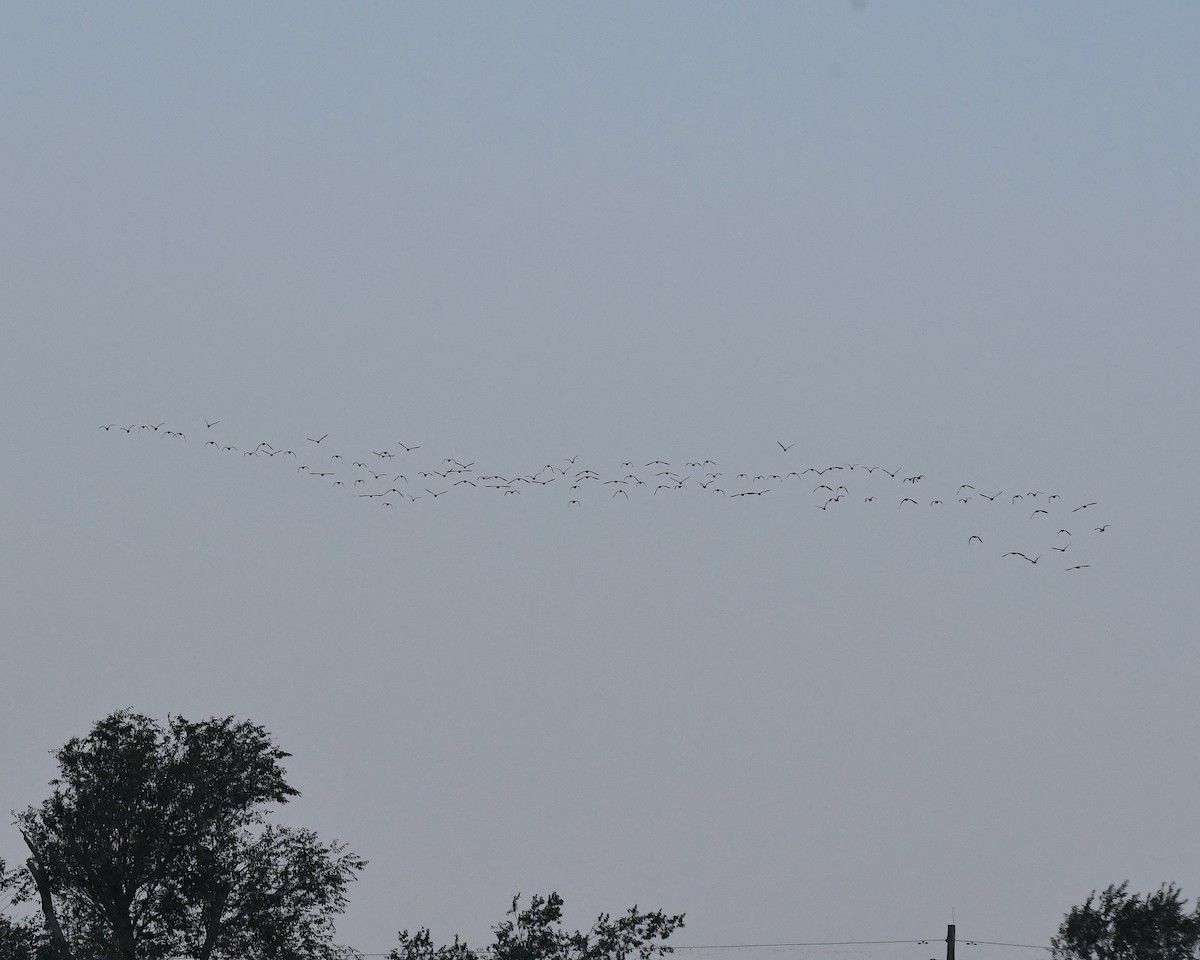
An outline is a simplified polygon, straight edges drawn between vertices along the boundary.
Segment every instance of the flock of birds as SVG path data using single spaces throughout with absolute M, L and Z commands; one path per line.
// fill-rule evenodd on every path
M 773 457 L 779 464 L 770 470 L 734 471 L 706 458 L 674 463 L 666 460 L 626 461 L 600 471 L 581 463 L 579 455 L 560 458 L 523 472 L 494 472 L 469 461 L 449 457 L 432 459 L 422 453 L 425 444 L 395 441 L 355 456 L 331 449 L 329 433 L 306 435 L 294 445 L 260 441 L 251 446 L 231 444 L 212 431 L 223 421 L 203 419 L 204 426 L 189 434 L 161 423 L 101 424 L 98 429 L 111 434 L 193 444 L 214 455 L 276 461 L 289 466 L 293 475 L 308 482 L 320 482 L 371 505 L 389 509 L 472 494 L 504 498 L 540 493 L 561 497 L 566 509 L 576 509 L 593 500 L 619 501 L 642 497 L 697 495 L 723 500 L 802 494 L 802 504 L 826 513 L 845 510 L 854 503 L 874 509 L 960 511 L 1008 509 L 1007 521 L 1023 519 L 1021 537 L 1039 544 L 1039 548 L 1005 549 L 999 556 L 1005 561 L 1034 565 L 1059 563 L 1068 573 L 1090 569 L 1092 562 L 1069 562 L 1088 548 L 1079 546 L 1106 533 L 1112 524 L 1099 521 L 1098 501 L 1072 503 L 1056 493 L 1037 490 L 993 490 L 966 482 L 930 493 L 926 475 L 876 464 L 850 463 L 802 466 L 791 463 L 793 444 L 777 440 Z M 972 531 L 964 547 L 987 549 L 983 535 Z

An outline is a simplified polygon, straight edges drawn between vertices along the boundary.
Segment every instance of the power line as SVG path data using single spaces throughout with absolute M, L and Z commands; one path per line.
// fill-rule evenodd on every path
M 929 942 L 928 940 L 904 939 L 895 939 L 891 940 L 845 941 L 801 942 L 725 944 L 693 945 L 672 945 L 672 949 L 676 951 L 691 950 L 725 950 L 831 946 L 850 946 L 904 944 L 920 944 Z
M 882 940 L 782 942 L 762 943 L 736 943 L 714 944 L 669 945 L 669 949 L 675 952 L 706 950 L 778 949 L 812 947 L 869 946 L 892 945 L 918 945 L 938 942 L 935 937 L 923 939 L 886 939 Z M 981 945 L 1040 950 L 1050 952 L 1050 948 L 1042 945 L 1015 943 L 962 938 L 957 940 L 959 946 L 972 946 Z M 389 953 L 373 953 L 355 952 L 358 957 L 386 957 Z M 488 949 L 476 950 L 477 955 L 486 956 Z

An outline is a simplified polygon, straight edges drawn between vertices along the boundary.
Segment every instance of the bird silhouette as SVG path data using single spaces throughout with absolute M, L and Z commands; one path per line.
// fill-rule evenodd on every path
M 571 507 L 581 506 L 592 486 L 613 485 L 613 500 L 619 495 L 630 501 L 641 489 L 655 497 L 663 489 L 680 495 L 697 489 L 709 495 L 719 494 L 723 497 L 762 497 L 769 492 L 776 492 L 775 500 L 785 498 L 792 479 L 804 479 L 810 471 L 821 478 L 830 473 L 830 481 L 819 480 L 810 493 L 826 495 L 821 504 L 813 504 L 824 512 L 835 503 L 842 502 L 847 516 L 852 514 L 856 503 L 868 504 L 887 497 L 883 488 L 858 492 L 852 504 L 847 486 L 832 484 L 832 471 L 880 472 L 892 480 L 901 479 L 906 484 L 926 483 L 926 487 L 935 487 L 923 501 L 917 501 L 915 495 L 902 498 L 897 506 L 927 504 L 932 507 L 948 504 L 951 493 L 965 509 L 973 509 L 974 499 L 997 500 L 1005 491 L 994 494 L 979 493 L 975 484 L 959 483 L 956 494 L 954 484 L 927 479 L 925 475 L 915 471 L 900 477 L 901 468 L 891 470 L 881 466 L 849 461 L 821 466 L 798 467 L 786 473 L 755 473 L 753 469 L 738 470 L 732 461 L 726 474 L 745 482 L 742 488 L 732 494 L 716 486 L 716 480 L 724 474 L 714 470 L 704 474 L 689 488 L 692 476 L 680 476 L 669 468 L 674 461 L 655 459 L 644 465 L 668 468 L 656 472 L 650 484 L 632 473 L 635 461 L 621 461 L 626 473 L 622 477 L 616 470 L 606 471 L 599 464 L 595 467 L 579 465 L 584 456 L 540 458 L 526 464 L 536 468 L 525 471 L 507 470 L 513 477 L 486 473 L 486 466 L 475 472 L 476 462 L 446 457 L 435 469 L 436 459 L 420 456 L 421 444 L 397 443 L 395 449 L 419 455 L 410 458 L 414 474 L 427 479 L 444 479 L 450 486 L 440 491 L 424 488 L 425 499 L 437 499 L 458 486 L 454 504 L 480 488 L 501 489 L 504 496 L 526 492 L 527 487 L 551 485 L 557 479 L 566 477 L 569 465 L 573 471 L 567 503 Z M 325 478 L 334 477 L 329 487 L 368 486 L 383 479 L 384 473 L 370 468 L 368 461 L 353 460 L 356 475 L 348 481 L 327 469 L 305 465 L 295 468 L 296 472 Z M 258 457 L 264 464 L 281 455 L 297 456 L 296 451 L 280 449 L 265 440 L 252 449 L 225 445 L 213 439 L 202 444 L 225 452 L 243 452 L 245 456 Z M 108 432 L 118 429 L 128 434 L 135 430 L 142 436 L 156 435 L 184 440 L 188 439 L 183 432 L 166 428 L 165 422 L 155 423 L 144 422 L 127 425 L 102 423 L 97 428 Z M 1051 514 L 1050 502 L 1059 498 L 1058 494 L 1047 495 L 1035 488 L 1009 495 L 1015 504 L 1022 499 L 1041 499 L 1048 507 L 1035 509 L 1027 516 L 1030 522 L 1040 513 Z M 401 505 L 401 499 L 406 497 L 414 502 L 423 498 L 410 496 L 394 486 L 381 493 L 363 491 L 361 497 L 385 501 L 382 505 Z M 1061 528 L 1051 549 L 1064 554 L 1068 551 L 1071 531 Z M 715 460 L 686 460 L 687 468 L 698 471 L 717 466 Z M 386 460 L 396 456 L 388 449 L 368 450 L 357 451 L 358 457 L 370 452 Z M 1011 551 L 1001 556 L 1017 555 L 1034 565 L 1045 555 L 1030 556 L 1018 551 Z M 339 452 L 319 458 L 332 467 L 343 459 Z M 332 434 L 304 437 L 305 441 L 320 445 Z M 798 444 L 775 440 L 782 453 L 787 453 Z M 1076 513 L 1098 504 L 1094 501 L 1077 502 Z M 207 432 L 224 421 L 204 419 Z M 967 544 L 985 542 L 981 534 L 971 534 Z M 411 483 L 408 475 L 398 474 L 392 483 Z M 1093 526 L 1095 532 L 1104 533 L 1109 524 Z M 1086 568 L 1089 564 L 1078 564 L 1066 569 L 1077 570 Z M 923 515 L 918 511 L 910 515 L 910 523 Z M 797 486 L 796 495 L 801 496 L 803 491 Z

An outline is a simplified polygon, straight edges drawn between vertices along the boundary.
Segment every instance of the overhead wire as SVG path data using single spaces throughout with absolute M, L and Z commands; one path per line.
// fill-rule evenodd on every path
M 898 939 L 843 941 L 823 941 L 756 943 L 669 945 L 668 950 L 673 952 L 709 950 L 785 949 L 790 948 L 899 945 L 909 944 L 914 945 L 942 943 L 942 938 L 926 938 L 922 939 Z M 958 946 L 992 946 L 1050 951 L 1049 947 L 1042 945 L 980 940 L 960 937 L 955 939 Z M 387 957 L 389 953 L 355 953 L 360 957 Z M 485 949 L 476 952 L 480 955 L 485 955 L 489 952 Z

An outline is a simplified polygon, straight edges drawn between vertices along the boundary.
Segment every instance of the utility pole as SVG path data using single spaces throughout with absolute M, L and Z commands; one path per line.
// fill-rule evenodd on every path
M 946 945 L 947 943 L 946 956 L 946 960 L 955 960 L 955 951 L 956 929 L 955 924 L 949 924 L 947 928 Z

